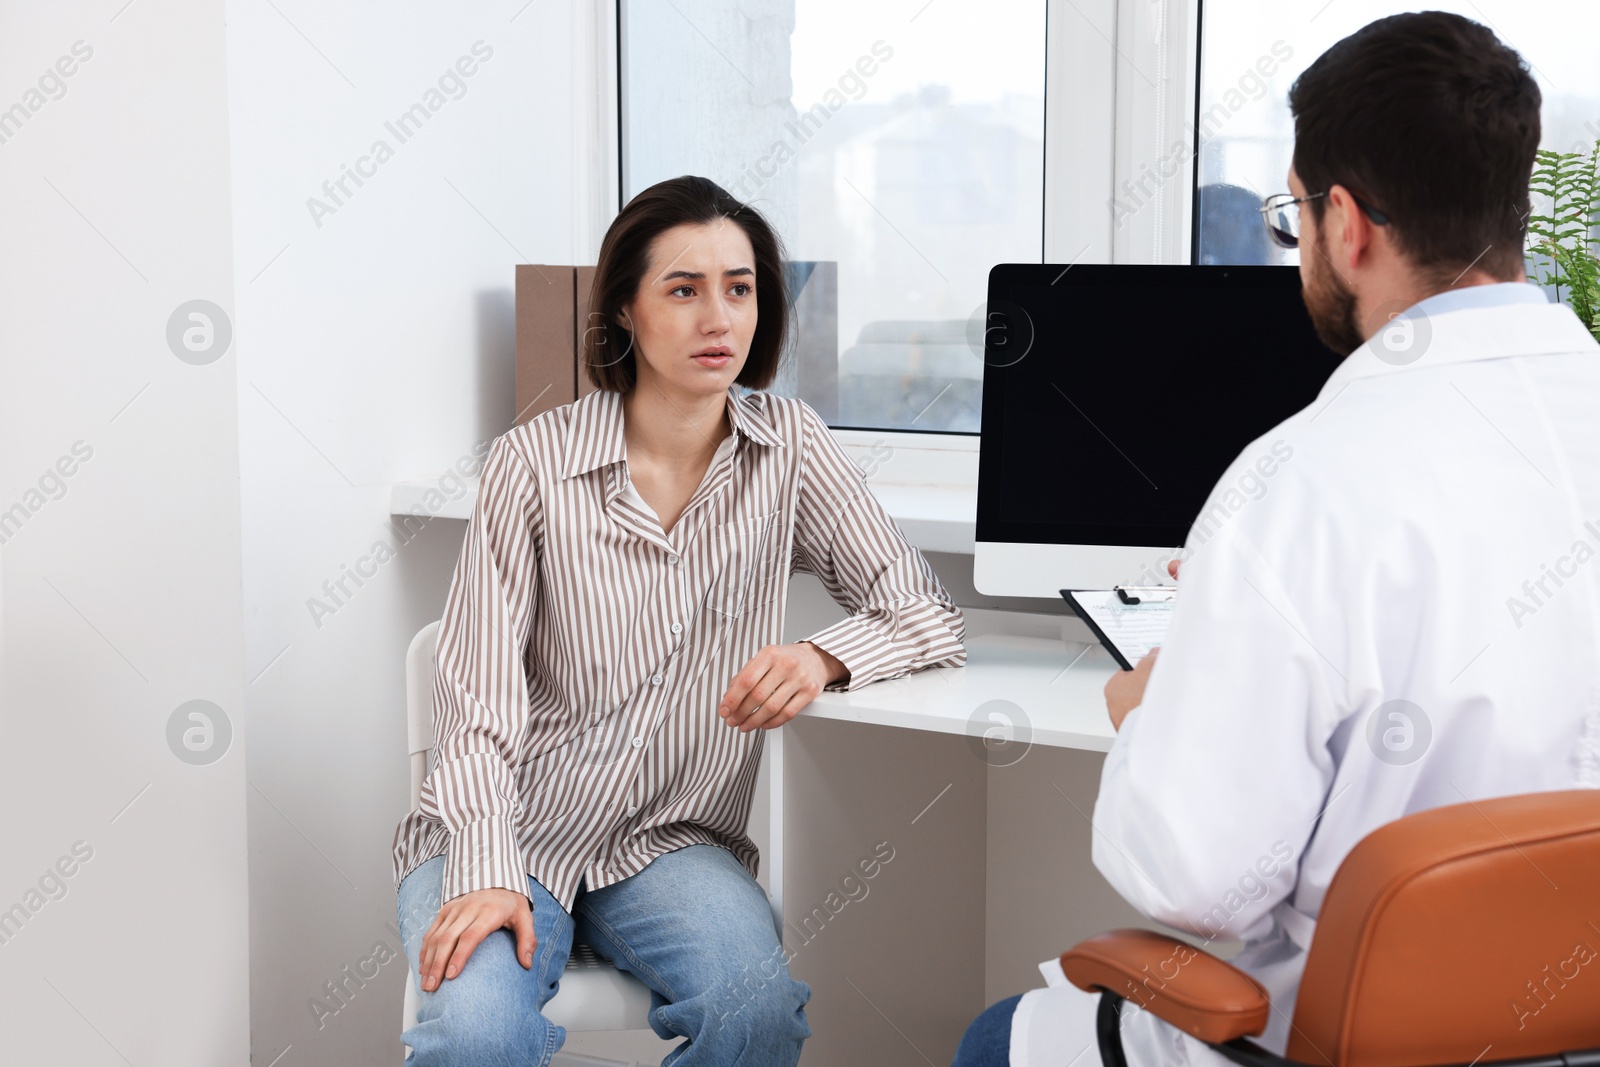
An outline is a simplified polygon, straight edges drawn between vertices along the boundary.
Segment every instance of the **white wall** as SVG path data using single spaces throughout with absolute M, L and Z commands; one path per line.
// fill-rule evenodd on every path
M 0 1061 L 19 1064 L 241 1066 L 248 1055 L 246 780 L 235 348 L 203 366 L 184 362 L 167 346 L 167 320 L 181 304 L 200 298 L 233 309 L 225 26 L 220 4 L 198 2 L 45 4 L 0 0 L 0 110 L 22 105 L 0 132 L 0 500 L 0 597 L 4 620 L 0 702 L 4 747 L 0 905 L 22 927 L 0 925 Z M 212 701 L 233 732 L 226 747 L 215 732 L 204 763 L 185 763 L 168 744 L 168 720 L 190 700 Z M 64 55 L 67 79 L 47 75 Z
M 252 1049 L 257 1065 L 329 1064 L 399 1063 L 399 1003 L 406 966 L 395 931 L 389 848 L 395 824 L 408 807 L 401 657 L 413 633 L 440 614 L 464 529 L 461 522 L 436 518 L 408 543 L 388 522 L 390 482 L 437 474 L 512 424 L 514 264 L 592 262 L 602 227 L 614 214 L 615 179 L 606 172 L 596 60 L 604 44 L 605 3 L 365 4 L 243 0 L 228 5 L 235 214 L 248 721 L 251 732 L 250 776 Z M 359 567 L 379 540 L 395 548 L 395 557 L 335 598 L 322 589 Z M 439 106 L 405 141 L 385 127 L 418 102 Z M 360 164 L 370 175 L 332 199 L 321 186 Z M 427 99 L 462 56 L 474 73 Z M 385 162 L 360 163 L 380 139 L 394 152 Z M 313 196 L 335 211 L 309 208 Z

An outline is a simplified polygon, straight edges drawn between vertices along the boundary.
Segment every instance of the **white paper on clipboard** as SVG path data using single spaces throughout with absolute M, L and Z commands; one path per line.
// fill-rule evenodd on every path
M 1102 643 L 1129 669 L 1153 649 L 1164 642 L 1176 603 L 1171 587 L 1159 587 L 1159 591 L 1128 590 L 1131 594 L 1139 595 L 1139 603 L 1127 604 L 1116 590 L 1062 590 L 1077 614 L 1088 622 Z

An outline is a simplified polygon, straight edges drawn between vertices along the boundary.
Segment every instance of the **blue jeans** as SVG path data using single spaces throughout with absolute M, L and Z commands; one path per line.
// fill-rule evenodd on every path
M 1009 1062 L 1009 1051 L 1013 1015 L 1022 995 L 1015 995 L 992 1004 L 975 1019 L 963 1036 L 951 1067 L 1005 1067 Z M 1096 1057 L 1091 1067 L 1099 1063 Z
M 662 1038 L 687 1037 L 666 1056 L 662 1067 L 794 1066 L 810 1030 L 803 1010 L 811 988 L 790 977 L 765 893 L 731 852 L 715 845 L 691 845 L 660 856 L 635 876 L 592 892 L 580 887 L 570 916 L 535 879 L 527 879 L 537 941 L 531 972 L 516 959 L 514 934 L 508 929 L 495 930 L 477 947 L 459 974 L 432 992 L 421 992 L 418 1022 L 401 1036 L 411 1048 L 410 1067 L 546 1067 L 564 1042 L 567 1031 L 544 1018 L 542 1007 L 556 995 L 575 937 L 652 989 L 649 1027 Z M 445 857 L 425 861 L 405 877 L 398 891 L 397 910 L 413 983 L 417 980 L 422 938 L 439 910 Z

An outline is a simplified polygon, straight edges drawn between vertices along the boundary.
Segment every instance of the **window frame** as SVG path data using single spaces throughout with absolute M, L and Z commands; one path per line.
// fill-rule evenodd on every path
M 1168 157 L 1185 124 L 1192 136 L 1198 99 L 1200 0 L 1046 0 L 1042 257 L 1046 262 L 1191 263 L 1195 198 L 1194 144 L 1176 160 L 1177 172 L 1157 183 L 1154 192 L 1120 228 L 1115 221 L 1117 191 L 1141 179 Z M 582 116 L 589 181 L 574 186 L 611 191 L 605 196 L 578 194 L 579 210 L 573 211 L 574 249 L 594 259 L 607 226 L 622 204 L 625 46 L 622 0 L 591 0 L 592 61 L 578 64 L 577 78 L 589 82 L 573 103 Z M 883 485 L 976 492 L 977 433 L 830 427 L 836 440 Z M 885 445 L 894 452 L 891 462 L 873 458 Z

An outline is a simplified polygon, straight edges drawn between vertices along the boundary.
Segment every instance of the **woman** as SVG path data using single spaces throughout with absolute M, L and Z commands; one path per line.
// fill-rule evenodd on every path
M 781 242 L 761 216 L 703 177 L 680 177 L 646 189 L 625 207 L 602 241 L 582 359 L 596 392 L 506 432 L 491 448 L 439 631 L 435 692 L 437 751 L 418 806 L 397 828 L 394 855 L 403 941 L 423 992 L 418 1024 L 403 1035 L 415 1066 L 548 1062 L 566 1034 L 543 1017 L 576 936 L 653 989 L 650 1025 L 662 1038 L 685 1037 L 664 1062 L 684 1066 L 796 1064 L 805 1036 L 808 986 L 790 978 L 766 897 L 755 881 L 758 854 L 746 831 L 764 731 L 782 726 L 823 689 L 849 689 L 933 664 L 964 664 L 963 618 L 924 559 L 903 537 L 816 413 L 797 400 L 733 389 L 771 383 L 791 327 Z M 786 581 L 794 568 L 816 574 L 851 616 L 800 643 L 780 644 Z

